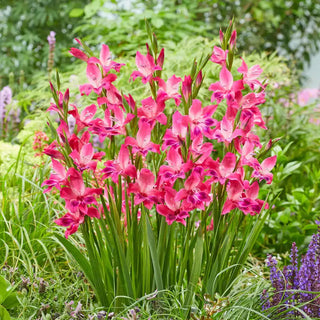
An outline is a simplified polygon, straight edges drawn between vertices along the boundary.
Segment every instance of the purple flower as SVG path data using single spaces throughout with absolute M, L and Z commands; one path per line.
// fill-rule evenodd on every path
M 318 233 L 313 235 L 307 251 L 306 255 L 301 257 L 299 268 L 298 263 L 298 250 L 296 244 L 293 242 L 290 256 L 291 260 L 291 264 L 283 268 L 282 273 L 277 267 L 277 261 L 275 257 L 268 255 L 266 263 L 270 270 L 270 280 L 273 290 L 270 292 L 264 292 L 261 296 L 263 303 L 263 311 L 275 306 L 279 306 L 277 314 L 277 319 L 287 318 L 289 316 L 298 316 L 298 310 L 289 310 L 292 306 L 299 307 L 309 316 L 319 318 L 320 316 L 320 298 L 319 294 L 320 290 L 320 229 L 319 222 L 317 223 L 319 227 Z M 286 310 L 287 308 L 288 312 L 282 312 Z
M 10 104 L 12 101 L 12 91 L 10 87 L 9 86 L 5 86 L 0 92 L 0 121 L 2 124 L 5 117 L 6 109 L 6 105 Z
M 55 45 L 56 40 L 55 37 L 56 33 L 53 31 L 52 30 L 47 38 L 50 48 Z

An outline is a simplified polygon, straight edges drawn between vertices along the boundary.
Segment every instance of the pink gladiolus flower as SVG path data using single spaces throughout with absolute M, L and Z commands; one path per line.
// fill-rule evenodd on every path
M 258 199 L 257 199 L 259 192 L 259 187 L 258 182 L 254 181 L 252 185 L 247 187 L 246 191 L 243 195 L 242 199 L 239 201 L 238 206 L 241 211 L 245 214 L 255 215 L 260 213 L 263 206 L 263 204 L 265 209 L 268 209 L 268 205 L 265 201 Z
M 248 69 L 248 67 L 244 60 L 245 59 L 240 58 L 242 59 L 242 63 L 238 70 L 239 73 L 243 74 L 243 82 L 246 84 L 253 90 L 258 87 L 265 88 L 261 83 L 261 82 L 256 79 L 261 75 L 261 74 L 263 71 L 259 65 L 255 65 Z
M 148 52 L 146 56 L 144 56 L 138 51 L 137 50 L 136 59 L 136 64 L 138 68 L 138 71 L 134 71 L 131 75 L 131 79 L 134 81 L 137 77 L 141 77 L 142 79 L 142 83 L 146 84 L 152 80 L 153 80 L 153 73 L 158 70 L 161 70 L 161 67 L 159 65 L 155 65 L 153 57 L 152 57 Z
M 149 151 L 155 152 L 156 153 L 160 153 L 160 146 L 151 142 L 150 140 L 151 138 L 151 133 L 152 129 L 149 123 L 145 121 L 140 120 L 138 126 L 139 124 L 139 129 L 135 140 L 133 137 L 127 136 L 125 140 L 125 145 L 127 146 L 131 146 L 133 154 L 140 153 L 145 157 Z
M 233 81 L 233 77 L 230 71 L 224 66 L 223 66 L 221 71 L 220 74 L 220 81 L 212 84 L 209 86 L 209 90 L 214 92 L 213 93 L 211 99 L 212 102 L 216 100 L 218 104 L 225 98 L 229 95 L 233 97 L 235 96 L 237 92 L 243 90 L 243 81 L 241 80 Z
M 268 183 L 266 184 L 271 184 L 273 178 L 273 174 L 269 172 L 274 168 L 277 158 L 277 156 L 273 156 L 266 159 L 261 163 L 260 167 L 255 170 L 252 174 L 252 177 L 258 178 L 260 180 L 258 181 L 264 180 Z
M 209 194 L 210 190 L 210 186 L 203 183 L 201 175 L 197 171 L 193 171 L 186 181 L 185 180 L 184 188 L 179 190 L 176 196 L 176 201 L 184 200 L 183 204 L 185 208 L 192 210 L 196 208 L 203 210 L 205 209 L 205 204 L 211 201 Z
M 181 95 L 179 94 L 179 90 L 180 82 L 183 80 L 179 77 L 176 77 L 174 74 L 172 77 L 167 80 L 167 82 L 159 78 L 157 79 L 159 84 L 159 88 L 158 95 L 163 95 L 165 100 L 170 99 L 174 99 L 175 101 L 176 106 L 179 106 L 181 102 Z
M 43 153 L 49 156 L 54 159 L 57 159 L 64 160 L 64 156 L 63 155 L 61 152 L 57 150 L 58 144 L 56 141 L 54 141 L 44 149 Z
M 152 97 L 147 98 L 141 101 L 142 105 L 142 107 L 137 110 L 137 114 L 139 118 L 143 119 L 143 118 L 148 120 L 151 126 L 153 127 L 155 123 L 155 121 L 157 121 L 163 125 L 166 125 L 167 121 L 167 117 L 166 116 L 163 112 L 165 105 L 163 97 L 159 96 L 158 96 L 155 102 L 152 98 Z
M 255 182 L 250 186 L 248 182 L 249 181 L 245 181 L 243 186 L 239 181 L 235 180 L 230 180 L 227 187 L 227 192 L 228 196 L 223 208 L 222 214 L 230 213 L 229 212 L 236 208 L 240 210 L 245 214 L 255 215 L 259 213 L 265 203 L 265 208 L 268 208 L 268 204 L 261 200 L 257 199 L 259 191 L 259 186 L 257 182 Z M 245 186 L 246 192 L 243 192 Z
M 96 64 L 92 63 L 88 63 L 87 66 L 86 72 L 89 83 L 80 86 L 80 91 L 82 95 L 84 94 L 88 96 L 92 91 L 93 90 L 96 94 L 100 95 L 102 91 L 103 88 L 107 89 L 106 90 L 110 89 L 110 84 L 118 78 L 115 74 L 109 74 L 105 77 L 103 79 L 101 72 L 99 68 Z
M 81 113 L 80 116 L 77 107 L 74 105 L 72 105 L 74 109 L 68 112 L 70 114 L 75 118 L 77 126 L 77 130 L 80 131 L 86 127 L 90 126 L 91 124 L 91 122 L 97 110 L 97 109 L 96 105 L 92 104 L 91 105 L 86 107 Z
M 189 157 L 191 152 L 191 155 L 192 153 L 194 164 L 198 165 L 203 163 L 211 154 L 213 150 L 213 146 L 211 142 L 203 143 L 203 138 L 202 134 L 200 134 L 195 137 L 194 137 L 192 142 L 191 147 L 189 150 Z M 190 162 L 187 164 L 190 165 Z
M 105 116 L 103 120 L 99 118 L 92 121 L 92 126 L 88 129 L 92 132 L 99 135 L 100 142 L 103 142 L 106 137 L 110 137 L 116 135 L 125 135 L 126 131 L 125 127 L 134 117 L 134 115 L 129 113 L 126 116 L 121 108 L 115 106 L 113 109 L 113 114 L 112 116 L 109 109 L 105 109 Z
M 197 99 L 194 99 L 191 106 L 189 110 L 189 114 L 191 133 L 191 140 L 193 138 L 201 133 L 208 138 L 212 138 L 213 131 L 211 127 L 217 124 L 217 120 L 213 119 L 212 115 L 215 111 L 218 105 L 211 105 L 206 107 L 202 109 L 201 105 L 201 101 Z
M 86 214 L 84 214 L 82 211 L 78 210 L 74 212 L 73 213 L 69 212 L 62 217 L 53 221 L 59 226 L 68 227 L 66 231 L 65 232 L 65 236 L 68 240 L 69 235 L 73 234 L 74 233 L 78 230 L 80 223 L 81 225 L 84 221 L 84 216 L 87 215 L 92 218 L 100 218 L 100 214 L 98 210 L 94 207 L 89 207 L 87 210 Z
M 173 114 L 172 119 L 172 127 L 171 129 L 167 129 L 165 134 L 163 138 L 164 141 L 162 145 L 162 150 L 166 149 L 169 146 L 176 148 L 180 146 L 184 143 L 188 130 L 189 118 L 190 117 L 181 115 L 180 112 L 177 111 Z
M 232 210 L 236 208 L 241 197 L 241 195 L 243 191 L 243 186 L 239 181 L 235 180 L 231 180 L 228 182 L 227 191 L 227 195 L 228 195 L 223 207 L 222 212 L 223 215 L 228 213 Z
M 104 174 L 103 178 L 107 178 L 111 176 L 111 178 L 114 183 L 118 183 L 118 179 L 119 175 L 126 177 L 129 176 L 133 178 L 136 178 L 136 167 L 132 164 L 129 156 L 129 152 L 126 146 L 122 145 L 119 152 L 118 157 L 115 161 L 109 160 L 105 163 L 105 168 L 101 171 L 106 174 Z
M 104 44 L 103 44 L 101 48 L 100 55 L 99 59 L 98 59 L 94 57 L 89 58 L 88 63 L 97 63 L 101 65 L 105 74 L 106 74 L 112 69 L 113 69 L 117 72 L 119 72 L 121 67 L 125 65 L 126 64 L 121 64 L 111 60 L 111 54 L 108 46 Z
M 155 178 L 153 173 L 148 169 L 143 168 L 138 174 L 137 178 L 135 183 L 130 183 L 128 189 L 128 193 L 134 193 L 134 205 L 138 205 L 142 202 L 147 209 L 151 210 L 153 204 L 158 202 L 159 192 L 155 188 Z
M 250 141 L 246 141 L 243 145 L 242 149 L 236 142 L 235 146 L 237 150 L 240 154 L 241 155 L 240 162 L 241 165 L 247 165 L 253 168 L 256 168 L 260 166 L 260 165 L 257 159 L 255 158 L 254 157 L 254 149 L 255 145 L 251 142 Z
M 166 188 L 166 191 L 164 199 L 165 201 L 165 205 L 159 203 L 156 207 L 157 212 L 161 215 L 165 216 L 166 218 L 166 222 L 170 225 L 175 221 L 182 223 L 186 227 L 186 223 L 185 219 L 190 216 L 189 215 L 187 210 L 182 206 L 181 202 L 177 202 L 176 199 L 177 191 L 171 188 Z
M 224 66 L 226 65 L 226 61 L 228 53 L 228 50 L 225 51 L 219 47 L 215 46 L 214 47 L 213 52 L 211 56 L 210 60 L 215 63 Z
M 53 221 L 59 226 L 68 227 L 66 231 L 65 232 L 65 237 L 67 238 L 78 230 L 80 223 L 81 225 L 84 221 L 84 214 L 77 210 L 77 211 L 73 213 L 69 213 L 69 212 L 62 217 Z
M 169 165 L 162 165 L 159 170 L 158 174 L 161 179 L 166 180 L 170 180 L 172 184 L 175 180 L 179 178 L 184 179 L 185 177 L 183 160 L 178 150 L 179 149 L 171 148 L 168 150 L 166 160 L 168 164 Z
M 220 185 L 225 183 L 227 179 L 233 179 L 231 180 L 237 179 L 237 174 L 234 174 L 234 172 L 236 164 L 236 155 L 232 153 L 228 152 L 220 164 L 219 159 L 215 161 L 210 158 L 207 159 L 206 164 L 207 168 L 209 169 L 208 172 L 213 178 L 214 179 L 210 179 L 215 182 L 219 181 Z
M 111 111 L 112 109 L 113 111 L 114 107 L 119 107 L 123 108 L 122 102 L 122 98 L 120 93 L 119 92 L 116 88 L 116 87 L 109 83 L 108 88 L 106 91 L 106 96 L 102 97 L 98 97 L 97 100 L 99 106 L 106 104 Z
M 68 140 L 68 142 L 72 150 L 76 150 L 80 152 L 81 148 L 86 144 L 89 143 L 90 139 L 90 135 L 89 131 L 85 131 L 80 138 L 77 135 L 73 134 Z
M 97 163 L 96 161 L 93 161 L 94 153 L 94 149 L 91 143 L 86 143 L 88 144 L 83 145 L 80 151 L 74 150 L 68 155 L 72 158 L 74 163 L 81 172 L 85 170 L 90 170 L 94 171 L 96 169 Z M 100 152 L 100 160 L 103 155 L 104 155 L 104 151 L 102 154 Z
M 66 208 L 72 213 L 77 212 L 75 211 L 80 210 L 87 214 L 89 204 L 97 204 L 96 200 L 94 195 L 99 195 L 102 193 L 102 189 L 97 189 L 85 187 L 81 173 L 77 171 L 73 168 L 68 171 L 69 177 L 69 187 L 63 187 L 60 192 L 61 197 L 66 200 Z
M 44 191 L 44 194 L 48 192 L 54 187 L 61 191 L 61 185 L 67 185 L 67 173 L 63 165 L 59 163 L 59 162 L 52 158 L 52 166 L 54 173 L 51 173 L 50 177 L 42 183 L 41 187 L 48 186 Z
M 224 116 L 221 122 L 219 122 L 215 130 L 214 129 L 213 139 L 217 139 L 219 143 L 220 142 L 224 142 L 227 145 L 234 139 L 239 136 L 243 136 L 243 131 L 239 129 L 237 129 L 233 130 L 233 121 L 229 121 L 226 116 Z
M 252 92 L 242 97 L 241 101 L 240 99 L 240 105 L 241 103 L 243 109 L 249 110 L 254 114 L 256 118 L 260 118 L 258 122 L 255 118 L 255 122 L 258 126 L 262 121 L 264 123 L 262 119 L 260 110 L 256 107 L 261 104 L 265 103 L 265 92 L 263 91 L 259 93 L 256 93 Z

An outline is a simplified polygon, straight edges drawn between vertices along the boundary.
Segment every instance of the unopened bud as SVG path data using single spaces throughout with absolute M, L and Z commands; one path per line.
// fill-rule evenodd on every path
M 220 29 L 219 33 L 221 46 L 222 46 L 224 37 L 224 35 L 221 29 Z
M 196 87 L 200 87 L 202 83 L 203 79 L 202 70 L 200 70 L 196 78 L 196 79 L 195 83 Z
M 230 49 L 231 50 L 233 51 L 236 45 L 236 40 L 237 34 L 236 30 L 234 30 L 231 35 L 230 42 L 229 41 Z
M 190 74 L 189 76 L 185 76 L 184 81 L 182 83 L 182 92 L 186 103 L 191 95 L 191 91 L 192 81 Z
M 164 48 L 162 48 L 157 59 L 157 65 L 161 67 L 162 68 L 163 68 L 164 58 Z
M 65 92 L 65 93 L 63 97 L 63 100 L 67 105 L 69 101 L 69 87 Z
M 88 61 L 89 58 L 88 57 L 84 52 L 76 48 L 70 48 L 69 53 L 75 57 L 79 59 L 84 61 Z

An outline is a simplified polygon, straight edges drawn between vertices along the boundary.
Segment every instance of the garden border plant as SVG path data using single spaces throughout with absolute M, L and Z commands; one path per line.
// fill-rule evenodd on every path
M 123 94 L 114 84 L 123 65 L 112 60 L 108 45 L 103 45 L 98 59 L 81 40 L 76 39 L 84 51 L 71 47 L 71 54 L 87 63 L 87 75 L 89 83 L 80 86 L 80 93 L 89 97 L 93 103 L 80 112 L 76 105 L 69 103 L 69 89 L 61 93 L 58 73 L 56 88 L 50 83 L 54 101 L 48 109 L 59 114 L 60 123 L 57 129 L 50 123 L 55 140 L 44 151 L 52 160 L 53 173 L 43 184 L 46 193 L 55 187 L 64 200 L 67 213 L 54 222 L 66 228 L 66 238 L 81 228 L 85 244 L 85 251 L 57 234 L 57 239 L 76 260 L 90 282 L 101 305 L 122 308 L 126 301 L 125 297 L 136 298 L 177 285 L 186 289 L 183 306 L 184 317 L 188 316 L 195 292 L 206 294 L 225 293 L 238 274 L 255 242 L 267 215 L 268 203 L 258 198 L 260 182 L 265 181 L 269 185 L 272 181 L 272 169 L 277 161 L 275 156 L 264 159 L 272 146 L 272 140 L 262 145 L 253 130 L 255 126 L 266 129 L 258 106 L 265 102 L 265 86 L 258 79 L 263 70 L 257 65 L 249 68 L 243 59 L 235 80 L 231 72 L 236 48 L 236 33 L 232 21 L 224 34 L 220 31 L 221 47 L 214 47 L 213 53 L 193 61 L 190 74 L 182 79 L 173 75 L 165 81 L 162 77 L 164 62 L 164 49 L 159 50 L 157 40 L 148 23 L 146 25 L 150 43 L 147 47 L 147 54 L 143 55 L 138 51 L 136 57 L 137 70 L 131 74 L 131 80 L 141 78 L 143 84 L 149 85 L 151 96 L 136 102 L 132 96 Z M 205 76 L 204 69 L 209 60 L 221 66 L 220 81 L 210 85 L 212 105 L 204 107 L 197 97 Z M 71 113 L 76 120 L 76 128 L 72 134 L 68 128 L 68 117 Z M 104 146 L 103 151 L 95 150 L 92 143 L 97 137 Z M 217 108 L 224 116 L 219 120 L 213 117 Z M 201 289 L 197 286 L 201 280 Z

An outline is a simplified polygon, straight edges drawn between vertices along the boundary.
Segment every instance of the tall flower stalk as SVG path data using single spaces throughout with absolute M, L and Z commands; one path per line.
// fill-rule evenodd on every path
M 48 76 L 50 80 L 52 70 L 54 65 L 54 55 L 56 39 L 55 38 L 56 33 L 53 31 L 51 31 L 47 38 L 47 39 L 49 46 L 48 67 L 47 65 Z
M 235 79 L 231 73 L 235 51 L 236 35 L 232 22 L 224 34 L 220 32 L 222 48 L 215 47 L 213 53 L 192 64 L 190 73 L 182 78 L 173 75 L 167 79 L 162 78 L 165 57 L 164 48 L 160 50 L 155 36 L 147 22 L 147 30 L 150 42 L 145 55 L 137 51 L 136 60 L 137 70 L 131 74 L 131 81 L 140 81 L 150 88 L 150 96 L 137 102 L 131 94 L 123 94 L 114 84 L 123 65 L 112 60 L 108 45 L 103 45 L 98 59 L 84 43 L 76 39 L 83 50 L 71 47 L 70 53 L 86 63 L 88 83 L 79 86 L 81 94 L 92 97 L 95 102 L 80 111 L 75 104 L 69 104 L 69 90 L 61 93 L 59 77 L 56 88 L 50 83 L 54 101 L 48 110 L 57 112 L 61 120 L 58 129 L 53 131 L 57 138 L 44 151 L 52 160 L 53 173 L 43 184 L 47 192 L 54 188 L 58 189 L 65 202 L 66 213 L 55 221 L 58 225 L 66 227 L 66 238 L 81 229 L 86 249 L 85 254 L 69 241 L 57 234 L 57 238 L 76 260 L 85 273 L 102 305 L 120 307 L 125 303 L 124 296 L 137 298 L 156 290 L 160 291 L 178 285 L 187 289 L 183 305 L 184 315 L 188 315 L 194 294 L 200 281 L 202 293 L 222 293 L 228 290 L 252 248 L 266 216 L 267 202 L 258 198 L 260 181 L 271 183 L 276 157 L 269 157 L 261 162 L 260 158 L 268 151 L 272 142 L 263 147 L 253 130 L 256 125 L 266 129 L 258 106 L 265 101 L 264 87 L 258 79 L 262 71 L 257 65 L 249 68 L 243 60 Z M 220 80 L 209 87 L 212 97 L 209 105 L 197 98 L 205 77 L 204 68 L 210 60 L 221 65 Z M 220 121 L 215 118 L 215 110 L 226 103 L 226 113 Z M 77 123 L 72 134 L 68 128 L 68 117 L 71 113 Z M 95 150 L 92 144 L 97 139 L 106 146 L 102 151 Z M 104 117 L 96 116 L 100 107 Z

